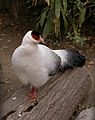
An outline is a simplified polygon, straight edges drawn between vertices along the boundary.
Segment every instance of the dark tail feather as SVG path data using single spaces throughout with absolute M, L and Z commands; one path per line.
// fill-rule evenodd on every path
M 86 60 L 85 56 L 83 56 L 79 54 L 78 55 L 78 56 L 75 63 L 75 66 L 81 67 L 85 64 Z
M 69 65 L 73 68 L 75 66 L 81 67 L 85 64 L 86 60 L 85 56 L 79 55 L 81 54 L 77 51 L 70 50 L 70 52 L 68 49 L 69 53 L 68 51 L 69 54 L 67 55 L 70 55 L 69 60 L 70 65 L 69 63 Z
M 86 60 L 85 56 L 80 55 L 78 51 L 70 50 L 66 50 L 68 54 L 67 57 L 67 64 L 64 66 L 63 66 L 61 70 L 63 71 L 67 69 L 72 69 L 75 67 L 73 66 L 81 67 L 85 64 Z

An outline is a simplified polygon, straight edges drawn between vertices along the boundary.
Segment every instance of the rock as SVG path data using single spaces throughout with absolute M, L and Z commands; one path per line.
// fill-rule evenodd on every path
M 77 120 L 95 120 L 95 107 L 93 107 L 82 111 L 78 116 L 76 119 Z

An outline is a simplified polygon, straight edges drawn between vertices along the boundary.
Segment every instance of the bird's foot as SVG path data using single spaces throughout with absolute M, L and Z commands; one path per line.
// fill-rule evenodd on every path
M 36 88 L 33 88 L 34 91 L 33 94 L 26 95 L 28 96 L 26 97 L 30 97 L 29 100 L 29 101 L 33 99 L 34 97 L 37 102 L 38 100 L 37 99 L 36 92 Z

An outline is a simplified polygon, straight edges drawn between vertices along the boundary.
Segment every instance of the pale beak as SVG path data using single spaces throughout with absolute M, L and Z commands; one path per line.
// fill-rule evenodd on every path
M 40 37 L 39 41 L 44 44 L 45 44 L 45 42 L 43 38 L 41 37 Z

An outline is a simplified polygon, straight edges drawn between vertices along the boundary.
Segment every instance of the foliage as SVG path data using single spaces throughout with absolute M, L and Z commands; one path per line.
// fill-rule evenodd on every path
M 91 12 L 93 19 L 94 17 L 94 24 L 95 22 L 95 1 L 93 0 L 92 3 L 93 4 L 89 7 L 92 8 L 90 14 Z
M 56 37 L 58 37 L 62 36 L 63 33 L 65 35 L 63 36 L 73 40 L 74 42 L 74 43 L 78 44 L 83 45 L 83 44 L 86 39 L 86 37 L 81 37 L 80 34 L 82 25 L 86 18 L 87 8 L 91 6 L 91 5 L 95 5 L 95 3 L 91 2 L 94 0 L 88 0 L 84 2 L 81 0 L 73 0 L 75 1 L 71 0 L 45 0 L 46 3 L 47 1 L 47 6 L 42 10 L 41 14 L 37 20 L 36 27 L 37 30 L 40 27 L 43 32 L 42 34 L 44 39 L 45 39 L 50 32 L 55 33 Z M 32 3 L 36 2 L 35 6 L 36 5 L 38 1 L 37 0 L 33 1 L 35 0 L 29 0 L 27 1 L 32 1 Z M 62 30 L 63 32 L 62 34 L 61 32 Z M 89 12 L 90 14 L 90 9 Z M 63 20 L 63 24 L 62 22 Z M 41 0 L 40 1 L 41 3 Z
M 66 7 L 67 6 L 63 7 L 64 2 L 63 2 L 60 0 L 46 0 L 47 3 L 48 1 L 48 6 L 45 8 L 43 10 L 39 20 L 36 26 L 36 27 L 40 26 L 43 30 L 43 38 L 46 38 L 48 34 L 48 33 L 52 31 L 53 32 L 55 32 L 55 35 L 58 36 L 60 35 L 60 13 L 62 13 L 63 18 L 64 22 L 64 26 L 67 31 L 68 26 L 67 28 L 68 24 L 66 18 L 66 14 L 65 16 L 66 10 L 65 11 Z
M 32 6 L 36 6 L 38 4 L 42 2 L 44 2 L 44 0 L 25 0 L 25 3 L 29 5 L 28 6 L 27 8 L 31 8 Z

